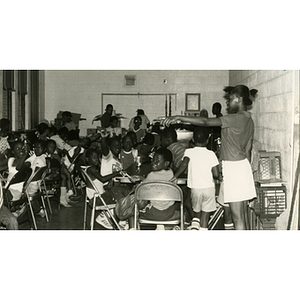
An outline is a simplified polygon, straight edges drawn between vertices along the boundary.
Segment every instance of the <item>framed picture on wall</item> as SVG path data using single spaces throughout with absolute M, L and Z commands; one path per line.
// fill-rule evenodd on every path
M 189 111 L 191 112 L 200 111 L 200 93 L 186 93 L 186 101 L 185 110 L 189 112 Z

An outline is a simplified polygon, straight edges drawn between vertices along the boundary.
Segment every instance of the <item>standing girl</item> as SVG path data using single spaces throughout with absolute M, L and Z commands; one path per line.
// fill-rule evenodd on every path
M 242 85 L 238 85 L 232 89 L 228 103 L 228 115 L 217 118 L 191 117 L 181 116 L 168 117 L 164 122 L 167 126 L 178 121 L 187 122 L 199 126 L 221 126 L 222 143 L 221 146 L 221 156 L 223 172 L 224 188 L 224 202 L 229 204 L 234 224 L 236 229 L 249 229 L 249 224 L 247 210 L 248 201 L 256 197 L 255 187 L 250 164 L 250 155 L 254 131 L 254 124 L 250 114 L 247 110 L 247 106 L 252 104 L 248 87 Z

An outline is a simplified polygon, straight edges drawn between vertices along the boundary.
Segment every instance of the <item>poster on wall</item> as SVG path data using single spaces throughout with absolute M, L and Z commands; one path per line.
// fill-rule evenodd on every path
M 185 110 L 189 112 L 193 112 L 200 111 L 200 93 L 187 93 L 186 96 L 186 103 Z

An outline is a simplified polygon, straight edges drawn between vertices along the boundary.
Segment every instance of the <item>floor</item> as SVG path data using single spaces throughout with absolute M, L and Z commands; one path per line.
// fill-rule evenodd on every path
M 58 198 L 51 198 L 50 202 L 52 210 L 52 214 L 48 213 L 49 217 L 49 222 L 46 221 L 46 218 L 43 218 L 37 215 L 36 220 L 38 230 L 83 230 L 84 201 L 84 195 L 80 195 L 75 199 L 78 201 L 72 201 L 71 203 L 72 207 L 66 208 L 62 206 L 58 207 Z M 31 228 L 29 221 L 19 224 L 19 230 L 30 230 Z M 222 217 L 214 229 L 216 230 L 220 230 L 224 229 Z M 96 222 L 95 221 L 94 230 L 107 230 Z M 150 227 L 143 229 L 154 229 Z M 89 219 L 89 213 L 88 215 L 88 221 Z
M 71 202 L 72 207 L 68 208 L 61 206 L 58 209 L 58 199 L 53 197 L 50 201 L 52 210 L 52 214 L 48 213 L 49 217 L 49 222 L 46 221 L 46 218 L 43 218 L 37 215 L 36 220 L 38 230 L 83 230 L 83 224 L 84 204 L 84 200 L 83 196 L 79 196 L 77 201 Z M 19 224 L 19 230 L 31 230 L 29 221 Z M 106 230 L 103 227 L 95 222 L 94 230 Z
M 59 210 L 58 206 L 56 201 L 51 201 L 52 212 L 49 216 L 49 222 L 47 222 L 45 218 L 41 218 L 40 216 L 36 216 L 36 221 L 38 230 L 83 230 L 83 220 L 84 202 L 80 200 L 76 202 L 72 202 L 72 207 L 66 208 L 61 206 Z M 19 224 L 19 230 L 31 230 L 29 221 Z M 100 225 L 95 221 L 94 230 L 107 230 Z M 222 219 L 215 228 L 215 230 L 220 230 L 224 229 L 222 225 Z M 149 227 L 150 228 L 141 228 L 144 229 L 154 229 Z

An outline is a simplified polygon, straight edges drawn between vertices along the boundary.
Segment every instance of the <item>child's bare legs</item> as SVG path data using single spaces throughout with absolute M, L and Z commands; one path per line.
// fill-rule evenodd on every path
M 208 227 L 209 218 L 211 213 L 209 212 L 201 211 L 200 214 L 200 222 L 201 228 L 203 228 L 207 229 Z
M 61 184 L 60 188 L 61 192 L 60 197 L 60 204 L 61 204 L 65 207 L 72 207 L 68 204 L 67 199 L 67 187 L 66 189 L 67 183 L 67 178 L 66 173 L 65 175 L 62 171 L 61 176 Z
M 71 175 L 69 171 L 68 171 L 66 166 L 63 164 L 62 163 L 61 172 L 61 173 L 65 175 L 66 180 L 66 184 L 64 186 L 66 187 L 68 191 L 72 189 L 71 186 Z
M 250 230 L 250 222 L 249 218 L 248 205 L 248 201 L 243 201 L 243 205 L 244 215 L 246 227 L 247 230 Z
M 134 216 L 131 216 L 128 218 L 129 228 L 130 229 L 134 228 Z
M 229 204 L 232 217 L 234 224 L 236 230 L 245 230 L 247 229 L 246 224 L 244 209 L 245 209 L 245 202 L 247 201 L 240 201 L 238 202 L 230 202 Z

